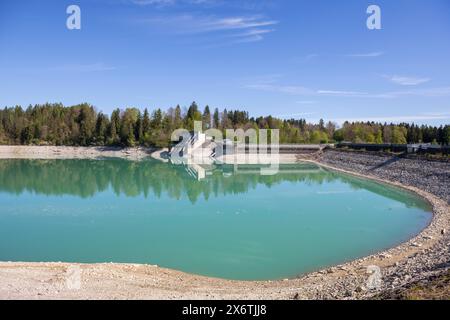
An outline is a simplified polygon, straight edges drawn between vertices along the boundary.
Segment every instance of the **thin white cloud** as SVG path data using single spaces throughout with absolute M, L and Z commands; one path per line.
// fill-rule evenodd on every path
M 359 53 L 353 54 L 349 54 L 345 55 L 346 57 L 363 58 L 379 57 L 385 54 L 385 52 L 381 51 L 377 51 L 377 52 Z
M 272 27 L 279 23 L 278 21 L 267 19 L 263 16 L 258 15 L 244 16 L 231 16 L 227 17 L 207 16 L 188 14 L 179 14 L 175 15 L 167 15 L 149 18 L 137 21 L 153 28 L 152 29 L 177 35 L 182 35 L 212 34 L 216 37 L 220 37 L 221 45 L 237 43 L 254 42 L 263 40 L 264 36 L 275 31 Z M 227 42 L 222 40 L 223 37 L 232 37 L 237 39 Z M 209 41 L 217 41 L 217 39 L 211 37 Z
M 319 95 L 333 96 L 344 97 L 363 97 L 368 95 L 368 93 L 366 92 L 350 91 L 330 90 L 318 90 L 315 92 Z
M 346 121 L 353 122 L 379 122 L 383 123 L 385 122 L 390 123 L 394 123 L 409 122 L 407 123 L 415 122 L 437 120 L 445 120 L 450 119 L 450 114 L 444 115 L 439 115 L 437 114 L 435 115 L 419 114 L 417 115 L 402 115 L 388 116 L 356 117 L 350 118 L 352 117 L 346 118 L 334 118 L 331 120 L 341 124 Z
M 315 104 L 317 103 L 317 101 L 309 100 L 305 100 L 303 101 L 296 101 L 297 104 L 302 104 L 306 105 Z
M 245 30 L 244 32 L 240 33 L 232 34 L 231 36 L 232 38 L 236 38 L 236 40 L 230 42 L 229 44 L 238 43 L 242 43 L 255 42 L 263 40 L 265 35 L 274 31 L 276 30 L 272 29 L 260 29 L 256 28 L 258 29 L 253 29 Z
M 283 74 L 279 74 L 273 73 L 275 74 L 267 74 L 248 77 L 238 80 L 241 84 L 241 86 L 246 87 L 251 86 L 251 84 L 259 85 L 264 84 L 274 84 L 278 82 L 284 75 Z
M 376 52 L 361 53 L 345 54 L 323 54 L 313 53 L 298 57 L 294 58 L 293 61 L 297 63 L 307 63 L 319 58 L 325 58 L 323 57 L 332 58 L 340 58 L 344 57 L 351 58 L 374 58 L 379 57 L 385 54 L 384 52 L 380 51 Z
M 326 96 L 341 97 L 364 98 L 396 98 L 408 96 L 429 97 L 445 97 L 450 96 L 450 87 L 446 87 L 422 89 L 414 89 L 402 91 L 394 91 L 378 93 L 372 93 L 360 91 L 345 90 L 312 89 L 307 87 L 295 85 L 281 85 L 274 83 L 259 83 L 255 84 L 245 85 L 246 88 L 265 91 L 282 93 L 286 94 L 304 96 Z
M 425 112 L 421 114 L 424 114 L 422 115 L 435 116 L 448 116 L 446 117 L 450 116 L 450 113 L 448 112 Z
M 275 31 L 274 29 L 251 29 L 242 33 L 233 35 L 233 36 L 240 37 L 246 37 L 253 36 L 262 35 Z
M 308 88 L 300 86 L 287 86 L 264 83 L 259 83 L 261 84 L 256 84 L 246 85 L 247 88 L 265 91 L 269 91 L 274 92 L 290 94 L 295 95 L 313 95 L 314 91 Z
M 247 88 L 266 91 L 282 93 L 294 95 L 315 96 L 332 96 L 351 97 L 355 97 L 367 96 L 368 94 L 364 92 L 349 91 L 329 90 L 316 90 L 302 86 L 290 85 L 281 85 L 266 83 L 261 83 L 257 84 L 246 85 Z
M 277 24 L 278 22 L 274 20 L 264 20 L 258 16 L 252 16 L 250 17 L 233 17 L 214 19 L 203 21 L 203 25 L 207 31 L 222 30 L 239 29 L 243 29 L 269 26 Z
M 247 29 L 271 26 L 278 24 L 278 21 L 265 19 L 260 16 L 237 16 L 227 17 L 205 16 L 200 16 L 189 14 L 182 14 L 178 15 L 156 17 L 145 19 L 140 21 L 156 27 L 168 29 L 168 31 L 180 33 L 204 33 L 218 31 L 243 30 Z
M 450 87 L 435 87 L 437 88 L 418 89 L 414 89 L 402 91 L 396 91 L 376 94 L 371 96 L 378 98 L 395 98 L 404 96 L 408 96 L 431 97 L 445 97 L 450 96 Z
M 208 8 L 209 7 L 226 6 L 234 8 L 238 8 L 248 10 L 260 10 L 267 5 L 266 1 L 260 0 L 195 0 L 121 0 L 134 4 L 142 6 L 152 6 L 156 7 L 175 6 L 199 6 Z
M 130 2 L 134 4 L 143 6 L 152 5 L 161 6 L 172 5 L 176 3 L 176 1 L 174 0 L 130 0 Z
M 313 53 L 307 55 L 295 58 L 294 61 L 296 63 L 306 63 L 311 61 L 319 57 L 321 55 Z
M 409 76 L 391 75 L 385 75 L 384 77 L 388 79 L 390 81 L 396 84 L 406 86 L 413 86 L 422 84 L 431 81 L 431 79 L 430 78 L 418 77 Z
M 260 41 L 264 39 L 263 36 L 259 35 L 252 35 L 254 36 L 250 36 L 234 41 L 230 43 L 243 43 L 256 42 Z

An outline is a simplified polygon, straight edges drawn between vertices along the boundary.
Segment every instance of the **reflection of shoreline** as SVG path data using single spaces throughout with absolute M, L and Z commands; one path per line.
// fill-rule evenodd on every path
M 258 184 L 263 184 L 269 187 L 279 182 L 285 181 L 319 183 L 335 178 L 324 174 L 309 173 L 305 174 L 289 175 L 262 176 L 258 175 L 238 175 L 234 173 L 234 166 L 228 165 L 212 165 L 203 169 L 207 179 L 198 181 L 190 176 L 183 166 L 173 165 L 152 160 L 138 161 L 139 162 L 120 159 L 88 160 L 41 160 L 18 159 L 14 160 L 0 160 L 0 190 L 16 194 L 26 191 L 32 191 L 39 194 L 54 195 L 76 195 L 82 197 L 90 197 L 109 188 L 117 194 L 123 194 L 127 196 L 137 196 L 142 194 L 159 197 L 163 192 L 178 200 L 183 195 L 187 195 L 191 201 L 195 201 L 200 195 L 236 193 L 245 193 L 249 188 L 253 188 Z M 304 164 L 298 164 L 294 166 L 310 168 L 312 165 Z
M 192 164 L 174 165 L 153 160 L 133 161 L 118 158 L 101 160 L 27 160 L 23 159 L 11 160 L 0 160 L 0 191 L 15 194 L 20 194 L 27 191 L 47 195 L 73 195 L 85 198 L 92 197 L 97 193 L 110 189 L 117 195 L 124 195 L 128 197 L 142 196 L 160 198 L 163 193 L 176 200 L 186 197 L 194 204 L 202 195 L 205 199 L 209 197 L 230 194 L 244 194 L 260 185 L 270 188 L 285 181 L 290 182 L 312 184 L 321 184 L 325 182 L 339 181 L 347 184 L 356 190 L 366 190 L 390 199 L 404 203 L 408 206 L 429 210 L 422 201 L 409 201 L 405 203 L 405 191 L 386 185 L 382 185 L 372 181 L 330 171 L 317 164 L 306 162 L 294 164 L 280 164 L 276 175 L 260 175 L 262 166 L 258 165 L 241 165 L 219 164 L 202 165 Z

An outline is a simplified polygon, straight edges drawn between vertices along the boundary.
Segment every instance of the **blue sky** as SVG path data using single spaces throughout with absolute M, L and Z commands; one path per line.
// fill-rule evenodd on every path
M 87 101 L 108 114 L 115 107 L 166 108 L 179 104 L 186 107 L 194 100 L 202 107 L 208 103 L 211 107 L 248 110 L 254 116 L 270 114 L 287 118 L 305 118 L 312 121 L 322 118 L 339 122 L 344 119 L 443 124 L 450 122 L 450 1 L 446 0 L 347 0 L 343 1 L 329 0 L 124 0 L 1 0 L 0 8 L 0 106 L 26 105 L 47 102 L 60 102 L 69 105 Z M 382 30 L 369 30 L 366 26 L 366 8 L 373 3 L 380 6 L 382 14 Z M 71 3 L 81 7 L 81 30 L 67 30 L 66 25 L 66 9 Z

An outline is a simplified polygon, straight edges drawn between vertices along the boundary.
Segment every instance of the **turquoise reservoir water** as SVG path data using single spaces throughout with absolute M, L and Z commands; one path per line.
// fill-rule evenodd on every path
M 0 261 L 36 261 L 149 263 L 192 273 L 230 279 L 257 280 L 293 277 L 304 273 L 364 256 L 397 245 L 418 233 L 431 221 L 430 207 L 419 198 L 403 190 L 323 169 L 311 164 L 282 165 L 278 174 L 273 176 L 261 176 L 257 166 L 214 166 L 206 169 L 206 179 L 198 181 L 194 171 L 188 172 L 184 166 L 175 166 L 154 161 L 135 162 L 116 159 L 100 160 L 0 160 Z

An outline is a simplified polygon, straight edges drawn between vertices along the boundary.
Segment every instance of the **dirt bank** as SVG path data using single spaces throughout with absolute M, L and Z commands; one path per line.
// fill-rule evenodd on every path
M 152 148 L 131 148 L 109 147 L 77 147 L 55 146 L 0 146 L 0 159 L 89 159 L 115 157 L 134 159 L 141 159 L 147 157 L 157 150 Z

